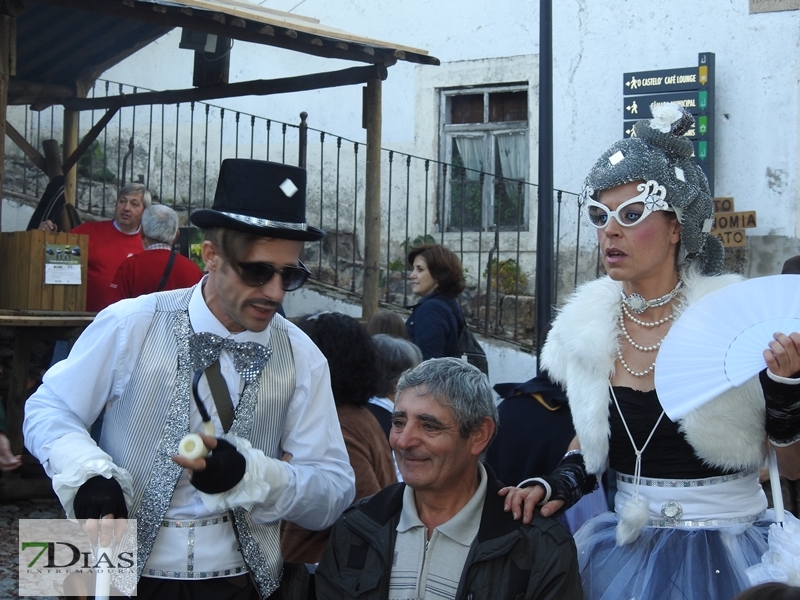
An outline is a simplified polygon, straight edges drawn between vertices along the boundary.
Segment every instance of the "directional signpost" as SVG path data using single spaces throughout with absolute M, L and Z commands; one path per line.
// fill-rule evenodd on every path
M 685 134 L 692 140 L 697 162 L 706 175 L 713 195 L 714 191 L 714 112 L 715 54 L 707 52 L 699 54 L 697 67 L 692 67 L 625 73 L 623 80 L 623 128 L 625 137 L 630 137 L 633 125 L 637 120 L 651 117 L 650 108 L 651 104 L 673 102 L 685 107 L 695 118 L 696 126 Z

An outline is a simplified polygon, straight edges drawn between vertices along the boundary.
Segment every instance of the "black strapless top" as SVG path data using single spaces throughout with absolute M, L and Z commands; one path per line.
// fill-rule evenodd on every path
M 642 477 L 673 479 L 695 479 L 726 475 L 729 471 L 706 465 L 695 453 L 676 423 L 672 422 L 665 414 L 642 456 Z M 655 390 L 644 392 L 625 387 L 614 387 L 614 391 L 620 407 L 637 447 L 641 449 L 651 432 L 662 411 L 657 395 Z M 609 457 L 610 467 L 619 472 L 634 475 L 635 454 L 616 406 L 611 396 L 609 409 L 611 430 Z

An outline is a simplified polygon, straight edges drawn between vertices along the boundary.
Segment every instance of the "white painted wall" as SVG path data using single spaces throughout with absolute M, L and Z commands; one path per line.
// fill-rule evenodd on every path
M 554 178 L 556 187 L 579 192 L 583 178 L 599 154 L 622 135 L 622 73 L 632 71 L 694 66 L 699 52 L 715 52 L 717 65 L 716 196 L 734 196 L 737 210 L 757 210 L 759 226 L 747 235 L 795 237 L 800 228 L 797 206 L 798 136 L 800 125 L 798 97 L 800 10 L 749 15 L 747 0 L 723 3 L 680 0 L 663 3 L 635 0 L 618 3 L 559 0 L 553 8 L 555 125 Z M 446 62 L 538 55 L 538 2 L 501 0 L 489 3 L 445 0 L 436 3 L 408 0 L 403 3 L 306 0 L 270 0 L 264 5 L 315 17 L 328 26 L 424 49 Z M 432 156 L 437 108 L 424 99 L 436 83 L 436 67 L 399 63 L 391 68 L 383 87 L 385 147 Z M 272 97 L 233 99 L 220 104 L 293 123 L 302 109 L 309 113 L 309 125 L 362 141 L 360 88 L 352 87 Z M 190 86 L 192 52 L 177 49 L 179 32 L 174 32 L 109 71 L 105 77 L 154 89 Z M 348 64 L 237 42 L 232 51 L 231 81 L 266 78 L 341 68 Z M 499 75 L 487 70 L 486 84 Z M 531 86 L 539 77 L 531 68 Z M 765 270 L 778 259 L 777 255 L 766 262 Z M 532 131 L 537 117 L 532 105 Z
M 800 133 L 800 105 L 798 101 L 800 10 L 749 15 L 748 0 L 720 2 L 626 0 L 618 3 L 560 0 L 553 6 L 554 54 L 554 186 L 575 192 L 598 155 L 621 136 L 623 72 L 694 66 L 701 51 L 716 53 L 716 196 L 734 196 L 737 210 L 757 210 L 759 227 L 748 231 L 752 249 L 750 275 L 776 272 L 787 252 L 797 251 L 799 224 L 797 175 L 800 163 L 797 140 Z M 530 86 L 534 90 L 538 79 L 535 66 L 538 53 L 538 2 L 527 0 L 404 2 L 379 1 L 267 0 L 264 5 L 309 16 L 342 30 L 425 49 L 448 65 L 441 67 L 417 66 L 402 62 L 390 68 L 383 89 L 385 147 L 435 158 L 437 123 L 434 88 L 467 61 L 476 61 L 469 70 L 486 68 L 486 83 L 504 75 L 491 68 L 497 57 L 520 57 L 530 63 Z M 223 100 L 218 104 L 282 121 L 297 122 L 300 110 L 308 111 L 310 126 L 362 141 L 360 86 L 287 95 Z M 179 31 L 171 33 L 105 73 L 106 78 L 155 90 L 191 86 L 192 52 L 178 49 Z M 231 81 L 270 78 L 342 68 L 353 65 L 237 41 L 232 51 Z M 531 97 L 531 131 L 537 131 L 535 104 Z M 593 244 L 590 230 L 580 232 L 587 248 Z M 533 232 L 522 243 L 534 246 Z M 562 232 L 563 239 L 573 238 L 573 231 Z M 532 157 L 537 144 L 532 136 Z
M 2 220 L 0 223 L 0 231 L 4 232 L 25 231 L 35 209 L 24 202 L 10 198 L 2 198 Z

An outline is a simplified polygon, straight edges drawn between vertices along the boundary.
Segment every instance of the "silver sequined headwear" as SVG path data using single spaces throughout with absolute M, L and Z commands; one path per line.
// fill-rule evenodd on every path
M 720 272 L 724 258 L 722 243 L 710 233 L 713 215 L 713 204 L 706 176 L 692 158 L 694 145 L 683 134 L 695 125 L 693 117 L 683 107 L 670 103 L 650 106 L 653 118 L 638 121 L 634 126 L 632 136 L 617 142 L 601 156 L 586 178 L 579 201 L 582 205 L 588 197 L 598 200 L 601 191 L 635 181 L 654 181 L 666 190 L 665 200 L 675 210 L 681 225 L 681 244 L 686 256 L 686 262 L 697 261 L 704 274 L 715 274 Z

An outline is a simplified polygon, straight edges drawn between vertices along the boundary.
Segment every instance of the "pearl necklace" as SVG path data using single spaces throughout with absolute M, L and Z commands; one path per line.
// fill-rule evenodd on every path
M 619 320 L 621 330 L 625 338 L 631 346 L 638 350 L 642 352 L 650 352 L 655 351 L 659 349 L 663 341 L 663 337 L 659 340 L 657 344 L 650 346 L 642 346 L 636 343 L 632 338 L 627 330 L 624 322 L 624 318 L 622 313 L 620 313 Z
M 655 344 L 651 346 L 643 346 L 636 343 L 632 338 L 627 330 L 624 320 L 626 316 L 631 319 L 634 323 L 647 328 L 652 328 L 674 320 L 674 311 L 665 317 L 657 321 L 651 322 L 643 321 L 637 318 L 628 311 L 627 304 L 623 298 L 622 306 L 623 310 L 618 316 L 621 331 L 624 337 L 633 348 L 641 352 L 653 352 L 658 350 L 666 336 L 666 334 Z M 639 372 L 635 371 L 628 365 L 623 356 L 621 344 L 617 349 L 616 356 L 619 361 L 626 370 L 635 377 L 640 378 L 645 376 L 655 369 L 656 360 L 654 359 L 651 365 L 643 371 Z
M 656 363 L 655 359 L 653 362 L 646 370 L 639 372 L 633 371 L 623 358 L 621 347 L 617 348 L 617 358 L 626 370 L 632 375 L 636 377 L 644 377 L 654 369 Z
M 623 301 L 622 307 L 625 314 L 629 319 L 638 325 L 643 327 L 650 328 L 656 327 L 670 321 L 674 320 L 674 312 L 659 320 L 651 322 L 644 321 L 631 314 L 626 304 Z
M 677 294 L 682 285 L 682 281 L 679 279 L 675 287 L 670 292 L 658 298 L 651 300 L 647 300 L 638 293 L 634 293 L 628 296 L 621 290 L 623 305 L 628 307 L 638 315 L 642 314 L 649 308 L 659 307 L 665 305 L 671 301 Z

